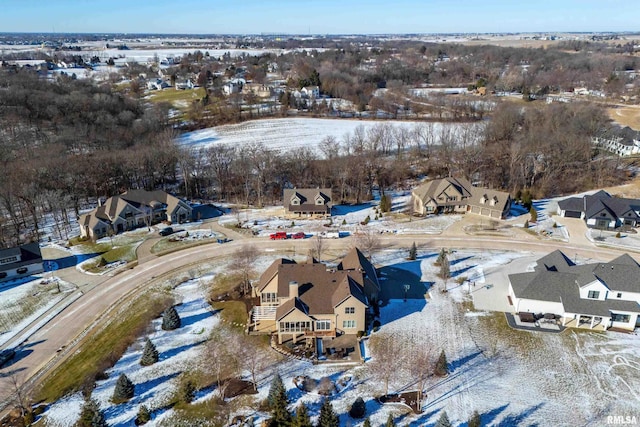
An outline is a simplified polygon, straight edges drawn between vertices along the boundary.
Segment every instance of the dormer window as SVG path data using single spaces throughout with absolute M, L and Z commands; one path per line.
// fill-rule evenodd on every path
M 496 197 L 493 197 L 491 200 L 490 204 L 492 205 L 490 206 L 493 206 L 497 204 L 497 202 L 498 202 Z
M 300 205 L 300 198 L 296 195 L 294 195 L 291 199 L 291 205 Z
M 599 291 L 589 291 L 588 294 L 588 298 L 591 299 L 598 299 L 599 297 Z
M 323 205 L 325 204 L 325 200 L 323 196 L 321 194 L 317 194 L 315 198 L 315 205 Z
M 487 201 L 487 196 L 485 195 L 483 195 L 480 200 L 481 205 L 482 204 L 485 204 Z

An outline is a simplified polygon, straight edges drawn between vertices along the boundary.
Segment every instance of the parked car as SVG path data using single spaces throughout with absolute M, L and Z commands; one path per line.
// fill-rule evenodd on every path
M 166 236 L 170 235 L 174 233 L 174 231 L 172 227 L 167 227 L 160 230 L 159 234 L 162 236 Z
M 271 240 L 281 240 L 288 239 L 287 233 L 285 232 L 278 232 L 271 234 L 270 237 Z
M 306 236 L 304 232 L 299 232 L 292 234 L 291 238 L 292 237 L 294 239 L 304 239 Z

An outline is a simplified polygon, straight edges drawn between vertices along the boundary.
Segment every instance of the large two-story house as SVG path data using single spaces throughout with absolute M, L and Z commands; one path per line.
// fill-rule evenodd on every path
M 625 254 L 607 263 L 596 263 L 577 265 L 560 251 L 556 250 L 538 260 L 533 272 L 518 273 L 509 275 L 509 292 L 507 297 L 515 313 L 552 314 L 560 318 L 564 326 L 606 330 L 611 327 L 633 331 L 639 325 L 640 306 L 640 266 L 630 255 Z
M 446 213 L 463 213 L 468 212 L 499 219 L 505 218 L 510 211 L 511 199 L 509 193 L 480 187 L 475 187 L 467 179 L 450 177 L 425 182 L 413 190 L 411 194 L 411 203 L 413 214 L 422 215 Z
M 111 197 L 99 206 L 88 213 L 81 215 L 79 221 L 80 225 L 81 237 L 96 239 L 107 236 L 110 232 L 117 233 L 143 226 L 165 221 L 173 223 L 179 223 L 191 220 L 192 216 L 192 207 L 184 201 L 161 190 L 150 191 L 142 190 L 130 190 L 120 195 Z
M 286 216 L 293 216 L 300 217 L 305 216 L 309 217 L 316 216 L 326 217 L 331 215 L 332 201 L 332 194 L 331 189 L 325 188 L 305 188 L 295 188 L 291 189 L 285 189 L 283 193 L 283 203 Z
M 16 247 L 4 249 L 0 249 L 0 282 L 11 280 L 44 272 L 43 261 L 40 248 L 38 243 L 31 243 Z
M 354 335 L 366 329 L 365 314 L 371 300 L 377 299 L 380 288 L 375 269 L 357 248 L 353 248 L 337 269 L 330 269 L 324 264 L 311 259 L 305 263 L 300 263 L 287 259 L 279 259 L 273 262 L 261 276 L 254 291 L 260 302 L 251 311 L 250 333 L 276 334 L 279 343 L 289 340 L 296 342 L 300 340 L 330 339 L 343 335 Z

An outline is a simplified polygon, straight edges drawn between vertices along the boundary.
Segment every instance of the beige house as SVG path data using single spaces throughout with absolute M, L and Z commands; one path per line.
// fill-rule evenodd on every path
M 304 216 L 309 217 L 318 216 L 322 217 L 331 216 L 332 201 L 331 190 L 327 188 L 303 189 L 294 188 L 292 189 L 285 189 L 283 195 L 283 200 L 285 215 L 290 216 L 300 217 Z
M 497 219 L 503 219 L 508 215 L 511 203 L 511 199 L 509 193 L 474 186 L 464 178 L 444 178 L 426 182 L 414 189 L 411 194 L 411 202 L 413 213 L 419 215 L 447 213 L 462 213 L 469 212 Z
M 142 190 L 130 190 L 120 195 L 108 198 L 105 202 L 87 214 L 81 215 L 79 220 L 81 233 L 81 237 L 96 239 L 107 236 L 110 232 L 117 233 L 143 226 L 165 221 L 172 223 L 179 223 L 191 220 L 192 216 L 192 207 L 187 203 L 161 190 L 150 191 Z
M 294 343 L 300 340 L 307 340 L 311 342 L 315 339 L 330 340 L 342 335 L 354 335 L 366 329 L 365 316 L 371 298 L 378 298 L 379 285 L 375 269 L 356 247 L 345 258 L 348 262 L 343 262 L 338 269 L 330 269 L 325 265 L 312 259 L 306 263 L 297 263 L 293 260 L 281 259 L 274 261 L 261 276 L 254 291 L 260 302 L 251 311 L 250 332 L 273 334 L 277 336 L 279 344 L 291 339 Z

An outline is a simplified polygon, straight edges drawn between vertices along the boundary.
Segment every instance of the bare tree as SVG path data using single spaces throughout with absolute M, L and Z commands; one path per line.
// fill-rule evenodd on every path
M 384 385 L 385 395 L 389 393 L 389 383 L 392 377 L 398 374 L 398 367 L 404 365 L 398 359 L 403 354 L 402 349 L 397 337 L 392 336 L 391 334 L 379 332 L 369 338 L 369 346 L 372 356 L 372 360 L 369 366 L 373 371 L 373 375 L 382 381 Z
M 354 235 L 354 239 L 353 242 L 354 246 L 361 250 L 367 258 L 371 261 L 374 254 L 376 252 L 380 249 L 381 245 L 380 240 L 377 235 L 375 230 L 363 227 L 358 229 Z
M 30 396 L 23 386 L 25 382 L 22 375 L 14 371 L 9 374 L 5 379 L 5 381 L 8 385 L 7 387 L 10 391 L 11 395 L 10 399 L 15 406 L 20 410 L 21 417 L 24 418 L 27 413 L 31 411 L 31 400 Z
M 425 343 L 420 344 L 422 345 L 413 345 L 408 348 L 408 357 L 409 361 L 408 365 L 413 378 L 416 380 L 416 386 L 418 390 L 418 406 L 423 398 L 423 392 L 426 386 L 427 381 L 431 373 L 434 359 L 434 353 L 432 348 Z
M 321 261 L 323 252 L 324 250 L 324 239 L 318 234 L 317 233 L 312 242 L 312 247 L 310 251 L 311 256 L 319 261 Z
M 253 267 L 258 256 L 258 252 L 255 246 L 247 243 L 235 251 L 236 268 L 242 275 L 242 287 L 244 295 L 250 294 L 250 278 L 255 272 Z

